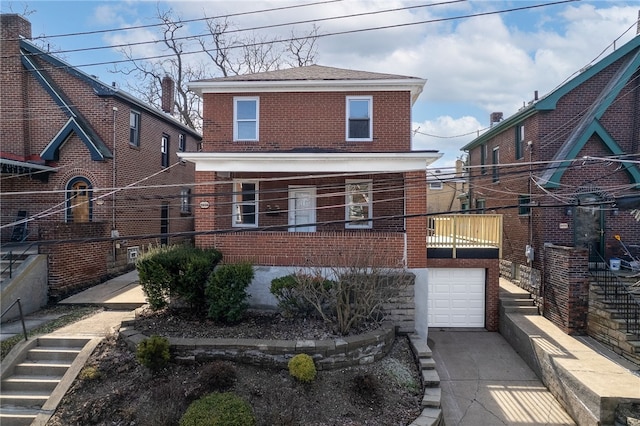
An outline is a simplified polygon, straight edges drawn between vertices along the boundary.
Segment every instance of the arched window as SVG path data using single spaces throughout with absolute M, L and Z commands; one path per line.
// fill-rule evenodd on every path
M 81 223 L 92 222 L 92 187 L 90 182 L 84 177 L 76 177 L 71 179 L 67 185 L 66 222 Z

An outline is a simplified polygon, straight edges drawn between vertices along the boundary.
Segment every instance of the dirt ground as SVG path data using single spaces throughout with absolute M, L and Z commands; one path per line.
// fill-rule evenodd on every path
M 117 426 L 176 425 L 191 401 L 214 391 L 232 391 L 251 404 L 258 425 L 333 425 L 380 425 L 388 426 L 409 424 L 419 415 L 422 392 L 420 388 L 418 372 L 406 337 L 398 336 L 388 357 L 372 364 L 327 371 L 319 371 L 316 380 L 308 385 L 298 382 L 284 369 L 269 369 L 223 361 L 211 361 L 204 364 L 187 365 L 172 363 L 155 376 L 136 361 L 135 355 L 118 336 L 110 336 L 98 347 L 86 365 L 95 368 L 95 377 L 76 380 L 47 425 L 52 426 L 93 425 Z M 250 314 L 246 321 L 234 326 L 225 326 L 164 311 L 159 313 L 149 313 L 137 320 L 136 327 L 148 335 L 193 337 L 284 338 L 328 338 L 335 335 L 319 321 L 286 319 L 276 315 Z

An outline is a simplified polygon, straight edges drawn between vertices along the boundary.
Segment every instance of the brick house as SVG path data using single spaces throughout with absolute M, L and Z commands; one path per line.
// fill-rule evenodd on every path
M 157 110 L 111 85 L 107 85 L 30 43 L 31 24 L 19 15 L 1 14 L 2 41 L 0 45 L 1 67 L 0 80 L 0 161 L 2 168 L 2 245 L 23 241 L 37 243 L 41 254 L 47 255 L 49 298 L 55 300 L 131 267 L 129 262 L 136 252 L 149 244 L 177 242 L 191 237 L 194 227 L 190 201 L 191 186 L 194 180 L 194 166 L 180 161 L 176 151 L 196 151 L 202 136 L 181 124 L 170 115 L 172 92 L 168 91 L 163 111 Z
M 305 67 L 191 82 L 190 87 L 204 99 L 203 152 L 178 153 L 180 157 L 196 164 L 196 187 L 194 194 L 196 246 L 220 248 L 226 262 L 249 261 L 256 266 L 256 278 L 250 287 L 253 305 L 272 305 L 276 302 L 269 293 L 270 280 L 305 266 L 347 266 L 363 255 L 376 265 L 388 268 L 405 267 L 416 275 L 416 293 L 426 286 L 426 167 L 441 155 L 434 151 L 411 151 L 411 108 L 426 82 L 418 78 L 310 65 Z
M 457 159 L 455 165 L 455 171 L 452 172 L 447 169 L 443 169 L 433 168 L 427 171 L 427 197 L 429 201 L 428 206 L 428 213 L 438 213 L 457 212 L 468 209 L 466 190 L 467 182 L 462 160 Z
M 588 263 L 603 262 L 620 255 L 620 245 L 613 236 L 620 233 L 627 242 L 640 242 L 640 226 L 629 213 L 623 200 L 640 195 L 640 168 L 638 164 L 640 125 L 640 91 L 637 80 L 640 75 L 640 36 L 636 37 L 540 99 L 535 93 L 534 100 L 504 121 L 500 112 L 492 114 L 492 128 L 462 148 L 469 153 L 471 207 L 504 214 L 503 257 L 500 274 L 528 289 L 544 302 L 544 315 L 553 321 L 567 333 L 580 333 L 586 331 L 588 296 Z

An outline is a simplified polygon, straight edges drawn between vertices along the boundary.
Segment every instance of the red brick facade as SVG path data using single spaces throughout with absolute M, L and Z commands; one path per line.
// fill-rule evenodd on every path
M 585 244 L 581 239 L 586 232 L 602 240 L 590 243 L 593 253 L 598 252 L 606 260 L 620 255 L 621 246 L 613 237 L 618 233 L 627 241 L 640 241 L 640 227 L 628 210 L 613 210 L 615 197 L 640 195 L 638 178 L 625 169 L 631 165 L 584 158 L 639 153 L 640 90 L 632 78 L 618 93 L 603 95 L 603 91 L 612 90 L 611 80 L 620 76 L 628 58 L 624 55 L 618 59 L 616 52 L 544 98 L 534 102 L 466 146 L 469 152 L 471 209 L 484 200 L 486 211 L 504 214 L 503 259 L 512 263 L 511 276 L 525 288 L 539 288 L 536 277 L 543 277 L 543 287 L 552 276 L 547 273 L 553 266 L 543 254 L 546 242 L 559 246 L 582 248 Z M 598 228 L 585 231 L 577 227 L 577 204 L 586 202 L 587 197 L 594 197 L 595 207 L 580 208 L 579 214 L 594 215 L 593 226 Z M 555 315 L 568 331 L 584 327 L 582 307 L 578 311 Z M 567 167 L 555 174 L 559 152 L 571 161 Z M 523 197 L 529 197 L 533 205 L 528 214 L 518 207 Z M 493 153 L 496 148 L 499 152 L 498 177 L 493 177 Z M 534 260 L 530 263 L 524 254 L 527 244 L 534 248 Z M 524 126 L 523 144 L 517 146 L 518 126 Z M 639 48 L 638 41 L 634 40 L 619 53 Z M 573 299 L 561 299 L 574 306 Z
M 41 252 L 49 255 L 50 295 L 55 298 L 102 280 L 112 274 L 127 268 L 127 248 L 135 246 L 142 247 L 161 241 L 161 206 L 167 205 L 169 242 L 190 239 L 194 226 L 193 213 L 181 213 L 181 190 L 190 190 L 194 177 L 194 165 L 181 163 L 176 153 L 180 138 L 184 136 L 186 151 L 196 151 L 200 136 L 168 116 L 115 89 L 109 93 L 110 87 L 72 68 L 59 67 L 57 58 L 47 55 L 29 55 L 31 60 L 53 88 L 87 125 L 93 139 L 101 141 L 109 155 L 100 160 L 93 159 L 87 144 L 74 131 L 58 148 L 55 160 L 45 161 L 39 157 L 68 122 L 69 116 L 33 73 L 22 66 L 18 34 L 30 38 L 30 23 L 16 15 L 1 15 L 2 41 L 0 48 L 2 59 L 0 102 L 2 109 L 0 156 L 5 159 L 17 161 L 28 168 L 30 162 L 54 168 L 54 172 L 40 173 L 41 179 L 29 173 L 6 174 L 10 170 L 3 170 L 2 199 L 2 241 L 7 242 L 11 238 L 12 224 L 19 210 L 27 210 L 29 241 L 42 242 Z M 90 223 L 73 223 L 70 219 L 66 192 L 75 178 L 82 178 L 89 184 L 91 198 Z M 140 112 L 140 130 L 139 147 L 130 145 L 130 111 Z M 160 147 L 162 135 L 169 136 L 169 168 L 162 167 Z M 112 230 L 116 230 L 120 238 L 111 240 Z M 46 244 L 50 240 L 60 241 L 55 244 Z

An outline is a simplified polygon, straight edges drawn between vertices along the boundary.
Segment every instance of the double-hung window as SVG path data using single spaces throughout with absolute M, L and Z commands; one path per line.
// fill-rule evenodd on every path
M 522 194 L 518 196 L 518 214 L 521 216 L 529 216 L 531 212 L 531 199 L 530 195 L 527 194 L 525 195 Z
M 184 134 L 179 134 L 178 149 L 179 152 L 185 152 L 186 150 L 186 135 Z
M 480 146 L 480 158 L 481 170 L 481 174 L 486 174 L 486 169 L 485 165 L 487 160 L 487 146 L 484 144 Z
M 233 133 L 234 141 L 259 141 L 259 97 L 236 97 L 234 100 L 234 126 Z
M 164 167 L 168 167 L 169 165 L 169 136 L 165 134 L 163 134 L 161 140 L 161 166 Z
M 346 220 L 345 228 L 357 229 L 360 228 L 367 229 L 372 228 L 372 180 L 367 180 L 363 181 L 359 180 L 346 180 L 345 220 Z
M 181 214 L 190 214 L 191 212 L 191 190 L 187 188 L 183 188 L 185 189 L 181 189 L 180 195 L 181 199 L 181 205 L 180 210 Z
M 233 227 L 258 227 L 258 181 L 235 180 L 233 184 Z
M 372 116 L 373 107 L 372 106 L 373 100 L 371 96 L 348 96 L 346 99 L 346 141 L 373 141 L 372 133 L 373 129 Z
M 131 146 L 140 147 L 140 113 L 136 111 L 130 111 L 130 138 L 129 142 Z

